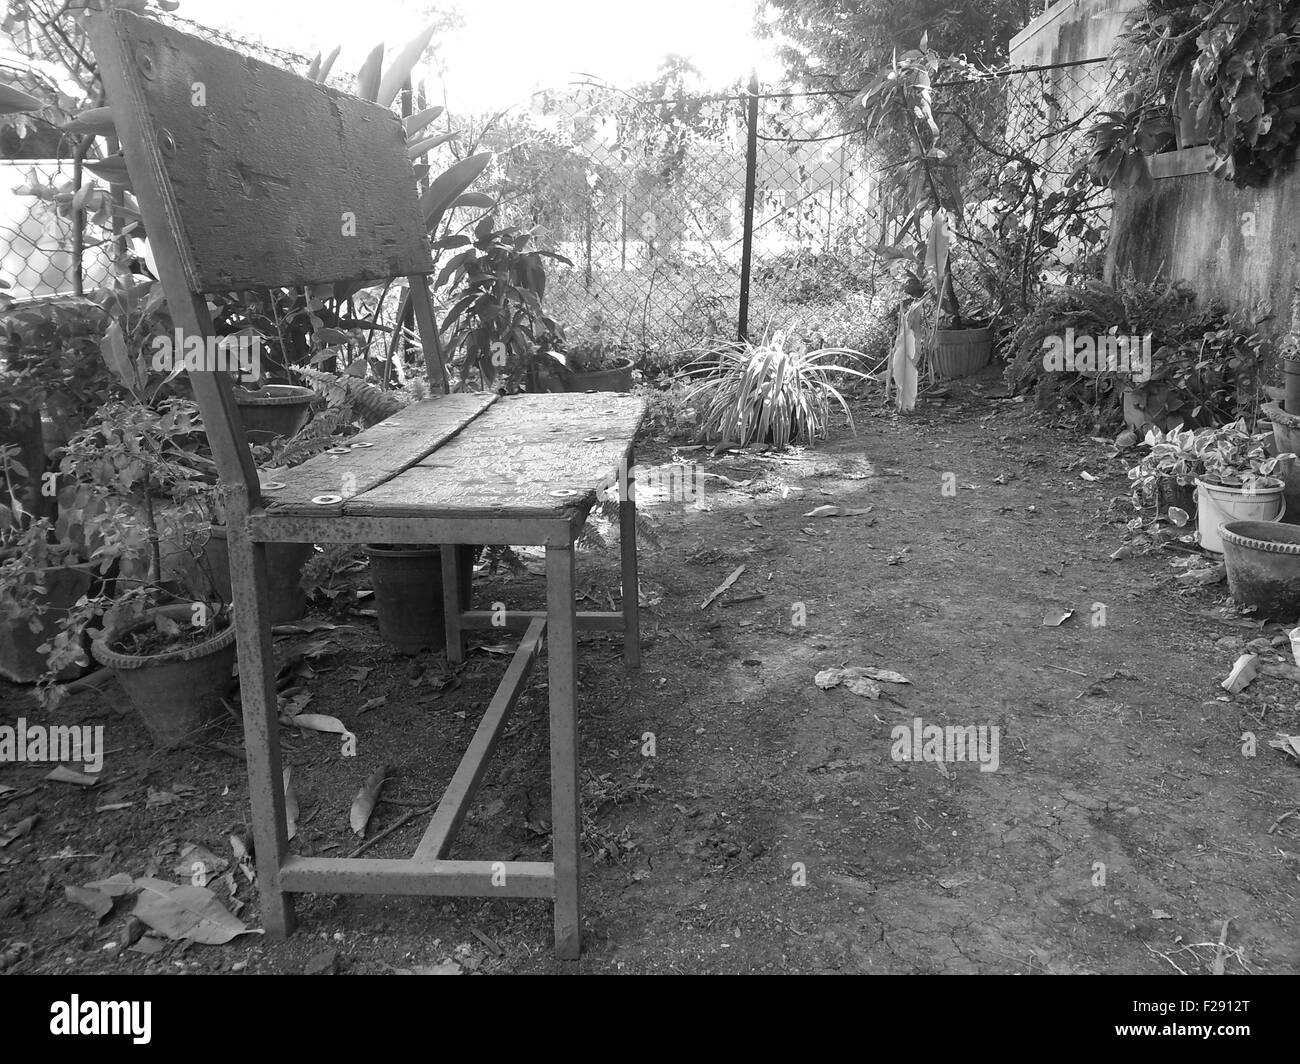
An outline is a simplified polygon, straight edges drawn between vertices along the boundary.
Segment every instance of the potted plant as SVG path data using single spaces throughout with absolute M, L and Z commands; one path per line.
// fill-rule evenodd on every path
M 513 225 L 497 230 L 493 214 L 488 214 L 475 226 L 472 237 L 461 233 L 434 241 L 435 249 L 456 251 L 437 276 L 434 288 L 450 287 L 450 307 L 440 325 L 449 364 L 459 363 L 461 387 L 467 386 L 475 373 L 486 387 L 512 392 L 524 389 L 531 392 L 546 390 L 550 378 L 568 370 L 560 346 L 563 334 L 559 324 L 542 310 L 547 278 L 542 260 L 547 257 L 572 265 L 568 259 L 551 251 L 529 250 L 531 236 Z
M 49 656 L 40 691 L 47 706 L 60 698 L 57 677 L 68 663 L 85 664 L 83 636 L 91 635 L 94 659 L 113 670 L 158 745 L 170 747 L 194 740 L 223 715 L 222 699 L 230 688 L 236 646 L 230 607 L 211 596 L 212 574 L 204 569 L 200 547 L 211 530 L 211 463 L 199 451 L 201 426 L 192 402 L 172 398 L 152 405 L 135 400 L 109 402 L 69 442 L 59 467 L 64 480 L 59 521 L 78 520 L 90 559 L 117 569 L 113 590 L 82 596 L 61 620 L 57 634 L 41 649 Z
M 552 390 L 575 392 L 605 391 L 610 392 L 630 392 L 634 384 L 632 360 L 623 356 L 621 352 L 603 342 L 560 345 L 556 353 L 564 362 L 554 370 L 559 387 Z
M 316 394 L 308 387 L 285 384 L 264 384 L 255 389 L 240 387 L 234 388 L 234 395 L 243 428 L 250 442 L 268 442 L 273 439 L 292 436 L 306 424 Z
M 899 388 L 900 408 L 909 410 L 915 401 L 917 371 L 927 350 L 932 373 L 941 378 L 963 377 L 975 372 L 990 362 L 994 341 L 991 321 L 973 319 L 963 312 L 954 282 L 953 241 L 961 232 L 963 201 L 953 161 L 940 143 L 940 129 L 932 110 L 932 78 L 941 71 L 965 68 L 963 61 L 942 59 L 928 48 L 928 35 L 922 36 L 919 48 L 896 54 L 863 93 L 860 103 L 866 114 L 866 131 L 880 143 L 893 138 L 890 147 L 906 154 L 904 162 L 896 171 L 894 201 L 898 207 L 895 241 L 877 249 L 888 259 L 903 266 L 903 296 L 891 373 Z
M 26 470 L 16 458 L 17 446 L 0 444 L 0 484 L 8 501 L 0 504 L 0 675 L 16 683 L 34 683 L 46 672 L 46 656 L 39 649 L 53 637 L 58 623 L 79 599 L 89 591 L 95 579 L 94 567 L 68 538 L 59 538 L 49 517 L 33 518 L 25 509 L 14 482 L 15 476 L 25 476 Z M 68 664 L 59 675 L 60 680 L 72 679 L 81 672 L 75 662 Z
M 413 655 L 427 649 L 441 649 L 445 644 L 445 622 L 441 551 L 439 546 L 423 544 L 372 544 L 365 549 L 370 565 L 381 637 L 402 653 Z M 482 548 L 471 545 L 457 545 L 461 583 L 460 600 L 463 609 L 468 608 L 471 598 L 474 567 Z
M 1129 472 L 1135 503 L 1139 506 L 1175 486 L 1185 490 L 1196 487 L 1196 511 L 1202 548 L 1217 553 L 1224 551 L 1218 526 L 1229 521 L 1276 521 L 1285 514 L 1284 483 L 1273 474 L 1281 461 L 1297 457 L 1293 454 L 1270 455 L 1271 433 L 1250 433 L 1243 418 L 1226 425 L 1189 430 L 1178 426 L 1168 432 L 1151 428 L 1143 442 L 1151 449 Z

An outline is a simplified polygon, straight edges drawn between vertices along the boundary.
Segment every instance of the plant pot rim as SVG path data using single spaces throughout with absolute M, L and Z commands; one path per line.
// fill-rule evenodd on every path
M 1267 553 L 1293 555 L 1300 555 L 1300 542 L 1262 538 L 1266 534 L 1280 530 L 1284 536 L 1290 529 L 1290 534 L 1300 536 L 1300 532 L 1293 526 L 1270 522 L 1248 521 L 1223 522 L 1218 529 L 1222 542 L 1238 547 Z
M 247 406 L 301 405 L 312 400 L 316 394 L 312 389 L 301 386 L 273 384 L 254 391 L 236 389 L 234 393 L 237 404 Z
M 404 557 L 422 557 L 440 553 L 440 545 L 436 544 L 417 548 L 396 548 L 380 544 L 368 544 L 363 549 L 367 556 Z
M 1284 490 L 1286 484 L 1281 479 L 1270 476 L 1262 476 L 1257 478 L 1253 486 L 1224 484 L 1214 480 L 1208 479 L 1208 475 L 1197 476 L 1195 481 L 1196 485 L 1244 494 L 1274 493 Z
M 991 337 L 993 332 L 992 323 L 987 325 L 977 326 L 965 326 L 959 329 L 955 328 L 940 328 L 936 330 L 936 335 L 962 335 L 976 333 L 986 333 Z
M 633 360 L 629 359 L 624 359 L 614 364 L 596 369 L 580 370 L 570 370 L 570 372 L 579 377 L 585 376 L 625 370 L 633 367 Z
M 236 628 L 232 618 L 224 629 L 201 643 L 191 646 L 149 655 L 134 655 L 112 650 L 110 644 L 120 637 L 151 624 L 154 616 L 159 614 L 189 616 L 190 605 L 180 604 L 161 607 L 150 610 L 142 617 L 123 627 L 104 632 L 92 642 L 92 654 L 102 665 L 114 669 L 128 670 L 155 667 L 167 664 L 201 659 L 227 647 L 236 641 Z
M 1300 429 L 1300 415 L 1288 412 L 1283 407 L 1283 400 L 1263 404 L 1262 411 L 1274 425 L 1280 425 L 1284 428 L 1291 429 Z

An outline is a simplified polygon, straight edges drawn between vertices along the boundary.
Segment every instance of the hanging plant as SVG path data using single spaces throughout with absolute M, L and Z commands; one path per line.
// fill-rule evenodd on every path
M 1097 181 L 1115 186 L 1141 183 L 1142 165 L 1130 161 L 1139 154 L 1171 148 L 1176 137 L 1185 145 L 1199 141 L 1208 145 L 1214 156 L 1210 172 L 1239 185 L 1260 185 L 1293 162 L 1300 135 L 1300 6 L 1290 0 L 1148 0 L 1118 39 L 1116 54 L 1133 88 L 1125 111 L 1107 112 L 1089 131 L 1095 146 L 1090 168 Z

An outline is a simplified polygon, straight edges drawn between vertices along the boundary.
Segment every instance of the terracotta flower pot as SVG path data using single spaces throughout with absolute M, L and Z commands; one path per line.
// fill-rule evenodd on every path
M 632 362 L 628 360 L 607 368 L 586 372 L 569 372 L 562 375 L 565 389 L 570 392 L 626 392 L 631 390 L 634 382 Z
M 306 543 L 269 543 L 267 547 L 267 570 L 270 619 L 273 624 L 288 623 L 302 618 L 306 611 L 307 596 L 300 583 L 303 567 L 311 556 L 313 547 Z M 214 525 L 203 553 L 204 565 L 200 572 L 204 582 L 211 584 L 212 594 L 223 603 L 230 603 L 232 599 L 229 565 L 229 553 L 225 526 Z
M 292 436 L 305 425 L 310 413 L 310 406 L 316 395 L 311 388 L 288 385 L 268 385 L 255 391 L 236 389 L 234 393 L 244 431 L 252 443 L 264 443 L 278 437 Z
M 987 366 L 991 360 L 994 343 L 994 332 L 986 327 L 977 329 L 937 330 L 932 356 L 936 374 L 939 379 L 953 379 L 968 376 Z
M 112 649 L 117 639 L 154 624 L 154 616 L 160 613 L 183 626 L 190 624 L 191 608 L 187 603 L 160 608 L 127 625 L 105 633 L 91 645 L 95 659 L 112 670 L 158 746 L 169 749 L 202 739 L 206 732 L 226 716 L 222 701 L 233 685 L 233 668 L 236 656 L 236 630 L 233 623 L 201 643 L 147 655 L 135 655 Z
M 438 650 L 445 646 L 444 599 L 440 549 L 437 545 L 403 550 L 374 544 L 366 549 L 370 563 L 381 637 L 401 652 L 412 655 L 426 649 Z M 471 597 L 474 562 L 477 548 L 459 544 L 461 577 L 460 600 L 463 608 L 467 607 Z

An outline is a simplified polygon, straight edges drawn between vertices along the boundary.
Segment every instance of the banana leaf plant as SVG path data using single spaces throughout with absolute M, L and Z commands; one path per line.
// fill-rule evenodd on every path
M 928 47 L 928 35 L 922 35 L 919 48 L 896 54 L 866 88 L 859 101 L 866 115 L 866 133 L 880 146 L 903 150 L 903 159 L 885 169 L 894 172 L 895 243 L 878 246 L 877 251 L 903 268 L 903 298 L 891 367 L 902 411 L 915 406 L 918 370 L 925 345 L 923 306 L 934 305 L 930 334 L 931 342 L 943 316 L 960 329 L 964 319 L 952 278 L 951 248 L 953 231 L 960 226 L 963 204 L 951 159 L 941 145 L 941 133 L 932 108 L 933 80 L 937 74 L 960 62 L 942 58 Z

